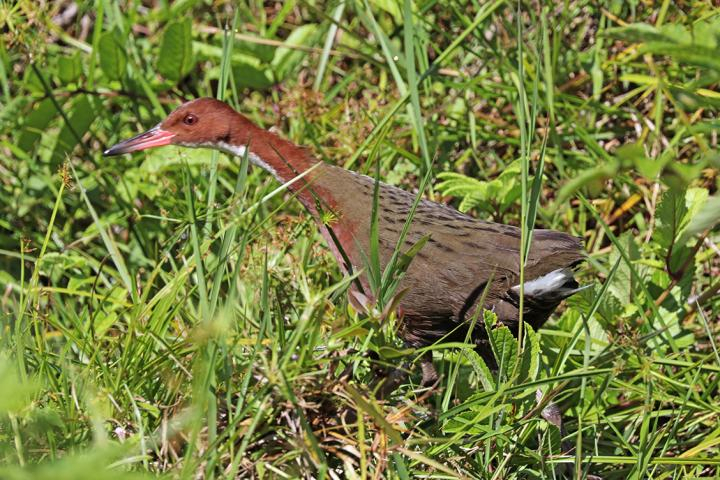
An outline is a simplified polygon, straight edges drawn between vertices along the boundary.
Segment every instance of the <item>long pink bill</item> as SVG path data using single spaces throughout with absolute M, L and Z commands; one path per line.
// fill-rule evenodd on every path
M 103 152 L 105 156 L 119 155 L 139 151 L 150 148 L 162 146 L 170 144 L 175 134 L 161 129 L 159 125 L 143 133 L 114 145 Z

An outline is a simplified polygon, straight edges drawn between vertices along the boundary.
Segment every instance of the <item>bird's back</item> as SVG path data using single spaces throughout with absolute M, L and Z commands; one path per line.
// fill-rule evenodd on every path
M 513 289 L 520 281 L 520 257 L 521 231 L 517 227 L 478 220 L 444 205 L 424 200 L 419 203 L 401 251 L 406 251 L 417 242 L 428 236 L 426 243 L 413 259 L 398 289 L 405 292 L 399 306 L 405 318 L 403 336 L 408 343 L 416 346 L 427 345 L 441 338 L 473 315 L 484 293 L 484 306 L 495 310 L 500 320 L 512 327 L 518 320 L 518 293 Z M 342 242 L 354 270 L 365 268 L 369 258 L 374 179 L 338 168 L 325 165 L 316 182 L 329 191 L 339 215 L 335 228 L 339 236 L 353 240 Z M 583 251 L 579 239 L 565 233 L 549 230 L 534 230 L 524 275 L 526 282 L 567 269 L 583 259 Z M 392 256 L 404 224 L 416 197 L 401 189 L 381 183 L 379 187 L 379 210 L 378 220 L 380 264 L 383 270 Z M 546 299 L 526 297 L 524 318 L 535 326 L 542 324 L 563 298 L 562 292 L 572 292 L 574 283 L 570 274 L 567 282 L 557 285 Z M 369 283 L 363 279 L 365 294 L 369 293 Z

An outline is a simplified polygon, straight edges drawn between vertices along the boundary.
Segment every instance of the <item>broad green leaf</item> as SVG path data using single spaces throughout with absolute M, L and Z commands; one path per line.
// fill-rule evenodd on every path
M 82 64 L 79 52 L 78 52 L 71 56 L 62 56 L 58 58 L 58 68 L 57 73 L 60 80 L 65 84 L 72 83 L 79 79 L 82 74 Z
M 234 49 L 247 55 L 257 59 L 266 64 L 270 63 L 274 56 L 277 47 L 249 41 L 239 40 L 235 40 Z
M 95 333 L 96 335 L 101 336 L 111 327 L 117 322 L 118 316 L 116 312 L 112 312 L 102 311 L 103 312 L 98 312 L 94 318 L 94 324 L 93 322 Z
M 608 295 L 599 305 L 597 312 L 600 318 L 598 320 L 606 328 L 614 328 L 623 309 L 621 302 L 613 295 Z
M 634 293 L 637 289 L 636 283 L 632 274 L 630 266 L 624 262 L 620 262 L 615 275 L 609 288 L 610 294 L 621 304 L 619 310 L 622 311 L 622 305 L 632 304 L 634 299 Z M 618 245 L 621 245 L 623 250 L 629 259 L 634 262 L 640 258 L 640 252 L 634 238 L 632 232 L 626 232 L 618 237 Z M 615 264 L 621 258 L 621 252 L 614 248 L 610 253 L 609 264 Z M 618 321 L 616 317 L 609 320 L 614 324 Z M 613 307 L 609 306 L 608 311 L 612 311 Z
M 33 68 L 29 67 L 25 69 L 25 72 L 23 78 L 23 86 L 33 93 L 41 94 L 45 94 L 45 89 L 42 81 L 38 76 Z
M 277 49 L 271 63 L 276 81 L 282 81 L 288 74 L 294 70 L 297 65 L 307 55 L 304 51 L 291 48 L 294 46 L 308 46 L 320 31 L 315 24 L 305 24 L 293 30 L 286 40 L 282 43 L 288 47 L 281 47 Z
M 707 189 L 697 187 L 688 189 L 685 195 L 685 204 L 687 211 L 684 220 L 683 227 L 677 234 L 677 243 L 684 246 L 691 237 L 715 225 L 720 218 L 720 214 L 716 207 L 718 206 L 718 197 L 709 198 L 709 193 Z
M 605 30 L 604 34 L 610 37 L 636 43 L 655 41 L 668 41 L 671 39 L 654 26 L 643 23 L 636 23 L 621 27 L 611 28 Z
M 658 224 L 655 237 L 659 245 L 666 250 L 674 243 L 680 232 L 685 227 L 687 220 L 686 218 L 687 210 L 685 199 L 685 191 L 672 188 L 664 193 L 656 210 L 656 216 Z
M 695 42 L 709 48 L 714 49 L 718 47 L 720 38 L 720 18 L 716 16 L 714 20 L 708 21 L 702 21 L 695 24 L 693 30 L 693 38 Z
M 114 32 L 105 32 L 100 38 L 98 46 L 98 51 L 100 66 L 104 74 L 111 80 L 119 80 L 125 75 L 127 59 L 124 45 L 119 41 L 119 35 Z
M 644 53 L 649 53 L 668 56 L 682 64 L 688 64 L 708 68 L 715 70 L 720 70 L 720 61 L 715 50 L 701 45 L 679 44 L 660 42 L 653 42 L 645 44 L 641 47 L 640 51 Z
M 685 195 L 686 205 L 688 212 L 688 222 L 702 210 L 707 203 L 709 195 L 709 193 L 707 189 L 699 187 L 694 187 L 688 189 Z
M 47 99 L 34 105 L 34 109 L 27 115 L 22 126 L 22 131 L 17 144 L 23 151 L 30 153 L 35 149 L 42 134 L 50 124 L 58 115 L 57 111 L 51 99 Z
M 700 161 L 693 164 L 689 164 L 677 162 L 670 162 L 667 167 L 662 173 L 662 179 L 671 189 L 678 190 L 682 190 L 686 188 L 703 173 L 702 172 L 706 165 L 704 161 Z
M 169 80 L 176 82 L 180 81 L 192 68 L 194 64 L 193 45 L 192 40 L 191 19 L 187 17 L 182 20 L 173 22 L 168 25 L 163 36 L 160 49 L 158 56 L 157 67 L 159 73 Z
M 17 127 L 20 120 L 25 119 L 29 106 L 30 108 L 36 104 L 31 97 L 19 96 L 15 96 L 14 98 L 10 98 L 9 101 L 4 104 L 2 109 L 0 109 L 0 128 L 4 131 L 10 131 L 7 129 L 11 129 L 14 131 Z
M 641 175 L 650 180 L 655 180 L 668 162 L 674 157 L 669 154 L 665 154 L 656 159 L 653 159 L 646 156 L 644 148 L 640 143 L 634 143 L 621 146 L 616 151 L 616 155 L 620 161 L 620 165 L 624 167 L 632 165 L 636 168 Z
M 556 204 L 562 204 L 578 191 L 585 187 L 590 188 L 591 193 L 595 192 L 598 188 L 602 188 L 603 183 L 608 179 L 613 177 L 617 172 L 619 168 L 619 162 L 615 159 L 598 165 L 592 168 L 583 171 L 571 179 L 561 187 L 557 195 Z
M 259 90 L 266 89 L 273 85 L 272 73 L 270 69 L 266 67 L 260 67 L 251 62 L 233 61 L 232 70 L 233 77 L 238 87 L 246 87 Z
M 704 208 L 707 203 L 708 191 L 702 188 L 692 188 L 685 191 L 672 188 L 663 195 L 656 213 L 658 221 L 658 225 L 656 238 L 659 245 L 663 248 L 665 257 L 670 253 L 670 269 L 675 272 L 685 261 L 690 252 L 686 245 L 692 234 L 687 233 L 691 219 L 698 215 Z M 703 218 L 708 218 L 704 213 Z
M 272 71 L 268 65 L 264 64 L 262 60 L 252 55 L 245 53 L 238 52 L 234 50 L 232 56 L 231 64 L 232 74 L 235 82 L 238 87 L 247 87 L 255 89 L 265 89 L 273 85 Z M 217 61 L 218 65 L 222 57 L 223 53 L 222 49 L 202 42 L 193 42 L 193 46 L 194 50 L 199 57 L 207 57 Z M 220 75 L 220 67 L 209 69 L 206 73 L 206 78 L 213 79 L 219 79 Z
M 717 57 L 716 49 L 720 35 L 720 22 L 714 21 L 700 21 L 693 25 L 692 30 L 681 24 L 675 23 L 668 23 L 659 28 L 648 24 L 633 24 L 622 27 L 607 29 L 605 34 L 611 37 L 641 44 L 640 52 L 668 56 L 680 63 L 689 64 L 716 70 L 720 70 L 720 61 Z
M 415 350 L 411 348 L 400 349 L 385 345 L 378 348 L 378 353 L 382 359 L 389 360 L 405 357 L 412 354 Z
M 57 138 L 57 142 L 53 151 L 52 158 L 53 163 L 58 164 L 62 163 L 65 159 L 65 155 L 72 152 L 89 128 L 96 116 L 93 106 L 86 95 L 81 95 L 74 101 L 68 114 L 70 125 L 65 124 Z
M 29 381 L 22 381 L 17 374 L 17 368 L 4 353 L 0 357 L 0 390 L 6 394 L 0 396 L 0 415 L 3 416 L 9 413 L 18 413 L 25 408 L 30 406 L 34 392 L 37 390 L 37 385 Z
M 720 223 L 720 197 L 718 194 L 706 199 L 692 216 L 690 221 L 687 227 L 681 235 L 680 241 L 683 243 L 693 236 L 703 232 L 704 231 L 713 228 Z
M 369 0 L 370 4 L 371 4 L 383 10 L 392 16 L 394 21 L 398 24 L 402 24 L 402 20 L 401 5 L 400 0 Z
M 673 42 L 681 44 L 689 44 L 694 43 L 692 34 L 684 25 L 677 23 L 668 23 L 659 27 L 661 34 Z

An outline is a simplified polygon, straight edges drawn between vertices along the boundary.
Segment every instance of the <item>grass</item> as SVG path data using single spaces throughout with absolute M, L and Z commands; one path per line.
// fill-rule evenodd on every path
M 373 1 L 207 3 L 194 1 L 150 4 L 79 1 L 44 5 L 22 0 L 0 4 L 0 212 L 0 463 L 2 478 L 192 477 L 321 478 L 717 478 L 720 461 L 719 332 L 718 129 L 720 10 L 707 1 L 689 4 L 616 2 L 447 2 Z M 579 281 L 592 286 L 569 300 L 538 333 L 525 326 L 519 342 L 505 328 L 492 328 L 492 314 L 479 315 L 474 328 L 488 328 L 499 370 L 491 372 L 476 353 L 460 343 L 430 346 L 442 377 L 437 391 L 421 390 L 418 372 L 390 398 L 379 402 L 371 392 L 378 372 L 411 364 L 425 352 L 405 349 L 395 336 L 395 315 L 381 307 L 392 303 L 394 283 L 405 261 L 401 254 L 388 272 L 368 258 L 382 304 L 362 315 L 347 304 L 348 285 L 312 222 L 285 188 L 244 160 L 202 150 L 162 149 L 115 160 L 100 156 L 104 147 L 152 126 L 182 100 L 199 96 L 221 97 L 256 122 L 310 148 L 323 160 L 364 172 L 484 218 L 523 226 L 524 243 L 536 228 L 553 228 L 583 237 L 588 253 Z M 551 400 L 562 410 L 563 429 L 546 421 L 540 413 Z

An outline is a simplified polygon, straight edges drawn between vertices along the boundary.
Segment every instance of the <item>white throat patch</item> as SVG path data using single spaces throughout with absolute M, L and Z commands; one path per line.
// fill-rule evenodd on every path
M 218 142 L 215 147 L 224 152 L 241 158 L 245 156 L 247 149 L 245 145 L 235 145 L 224 142 Z M 271 173 L 276 179 L 282 183 L 283 181 L 278 175 L 275 169 L 265 162 L 258 156 L 251 152 L 247 152 L 248 158 L 253 164 L 262 168 Z

